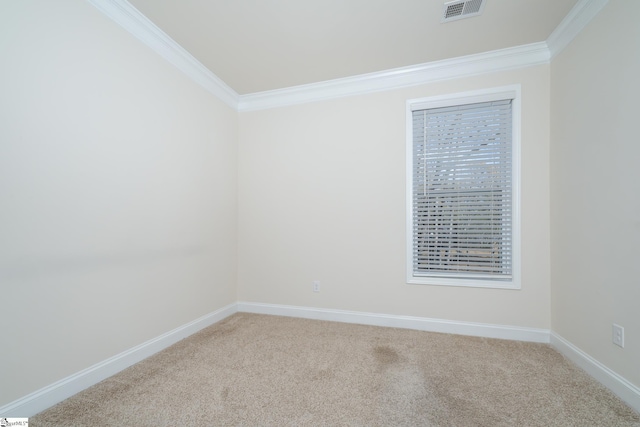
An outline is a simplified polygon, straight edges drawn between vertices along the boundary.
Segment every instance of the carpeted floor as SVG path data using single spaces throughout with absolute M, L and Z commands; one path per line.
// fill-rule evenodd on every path
M 31 427 L 86 426 L 489 426 L 640 426 L 640 416 L 584 372 L 574 366 L 548 345 L 272 316 L 238 313 L 190 337 L 138 364 L 29 419 Z

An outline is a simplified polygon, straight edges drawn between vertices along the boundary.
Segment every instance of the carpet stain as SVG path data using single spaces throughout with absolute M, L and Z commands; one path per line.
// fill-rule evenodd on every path
M 327 369 L 322 369 L 318 371 L 317 371 L 313 377 L 313 380 L 317 381 L 321 381 L 331 379 L 334 375 L 332 371 Z
M 373 349 L 373 354 L 375 358 L 380 364 L 387 365 L 399 362 L 399 356 L 397 352 L 392 348 L 388 346 L 378 346 Z
M 228 399 L 230 391 L 229 387 L 224 387 L 221 392 L 220 395 L 223 401 L 229 400 Z

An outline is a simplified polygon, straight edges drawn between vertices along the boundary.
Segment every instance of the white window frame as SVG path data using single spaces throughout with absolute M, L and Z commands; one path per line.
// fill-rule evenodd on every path
M 520 219 L 521 137 L 521 88 L 519 84 L 501 87 L 415 99 L 407 100 L 406 105 L 406 201 L 407 205 L 406 216 L 406 252 L 407 284 L 413 284 L 476 287 L 506 289 L 521 289 L 521 223 Z M 419 275 L 414 274 L 413 245 L 413 138 L 413 111 L 427 109 L 494 101 L 512 99 L 512 237 L 512 273 L 509 279 L 498 280 L 458 277 L 445 277 Z

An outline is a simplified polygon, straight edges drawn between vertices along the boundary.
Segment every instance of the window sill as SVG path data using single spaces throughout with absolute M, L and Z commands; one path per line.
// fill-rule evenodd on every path
M 449 286 L 462 287 L 487 288 L 515 290 L 519 290 L 522 289 L 518 280 L 499 281 L 495 280 L 467 279 L 455 278 L 429 277 L 420 277 L 412 276 L 407 279 L 407 284 L 424 285 Z

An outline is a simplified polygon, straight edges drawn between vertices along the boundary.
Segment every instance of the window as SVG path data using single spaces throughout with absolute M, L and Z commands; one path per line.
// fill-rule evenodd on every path
M 408 191 L 407 250 L 408 283 L 501 288 L 520 288 L 519 211 L 519 122 L 520 113 L 519 86 L 447 96 L 407 101 L 407 187 Z

